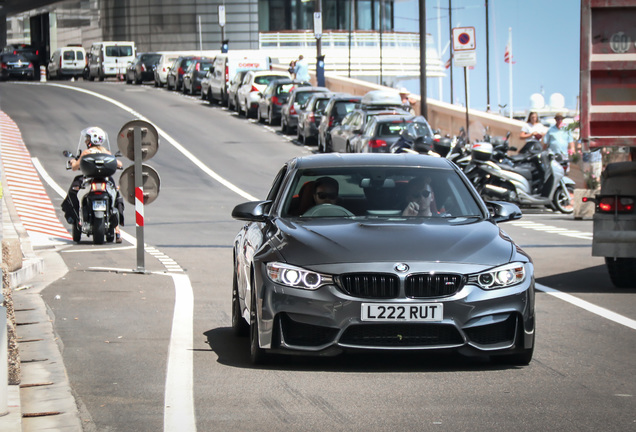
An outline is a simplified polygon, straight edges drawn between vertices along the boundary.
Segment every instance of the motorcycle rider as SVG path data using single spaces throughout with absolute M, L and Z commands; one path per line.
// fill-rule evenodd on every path
M 104 130 L 98 127 L 90 127 L 83 130 L 80 136 L 80 140 L 83 138 L 86 149 L 82 151 L 80 155 L 71 161 L 71 169 L 75 171 L 79 170 L 81 160 L 85 155 L 97 153 L 112 154 L 104 145 L 108 142 L 108 135 Z M 79 191 L 82 185 L 84 176 L 80 175 L 75 177 L 62 204 L 62 209 L 64 212 L 67 222 L 73 226 L 79 218 L 79 201 L 77 197 Z M 117 190 L 117 195 L 115 199 L 115 206 L 118 210 L 119 214 L 119 224 L 124 225 L 123 213 L 124 209 L 123 199 Z M 115 228 L 115 240 L 118 244 L 122 242 L 119 226 Z M 122 162 L 117 159 L 117 167 L 122 168 Z M 110 181 L 115 184 L 114 178 L 110 177 Z

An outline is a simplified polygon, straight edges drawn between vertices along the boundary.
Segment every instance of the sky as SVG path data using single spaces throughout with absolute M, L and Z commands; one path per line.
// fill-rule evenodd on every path
M 490 102 L 492 112 L 500 111 L 499 105 L 506 105 L 503 111 L 507 112 L 509 103 L 509 66 L 504 61 L 504 54 L 511 27 L 513 56 L 512 79 L 513 112 L 529 110 L 530 96 L 535 93 L 543 94 L 547 104 L 552 93 L 562 93 L 566 109 L 576 110 L 579 82 L 580 0 L 488 0 L 489 16 Z M 486 25 L 485 0 L 450 0 L 452 8 L 452 27 L 475 27 L 477 63 L 474 69 L 469 71 L 469 107 L 485 111 L 487 104 Z M 438 16 L 441 21 L 441 45 L 442 51 L 449 41 L 449 0 L 430 0 L 426 0 L 426 17 L 427 33 L 433 36 L 434 46 L 438 45 Z M 404 0 L 395 3 L 395 28 L 419 32 L 419 22 L 416 18 L 419 10 L 418 0 Z M 465 93 L 463 67 L 453 67 L 453 96 L 456 103 L 465 104 Z M 438 78 L 428 78 L 427 98 L 439 99 Z M 447 69 L 447 76 L 442 79 L 442 101 L 450 102 L 450 75 Z M 419 80 L 411 80 L 400 83 L 414 93 L 419 94 Z M 442 57 L 444 63 L 449 57 L 448 49 Z

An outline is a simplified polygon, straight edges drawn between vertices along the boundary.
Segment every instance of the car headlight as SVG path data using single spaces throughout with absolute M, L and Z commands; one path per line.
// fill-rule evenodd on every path
M 290 265 L 277 262 L 272 262 L 267 264 L 267 275 L 273 282 L 292 287 L 311 290 L 317 289 L 325 285 L 333 284 L 333 280 L 332 276 L 327 275 L 308 270 Z
M 509 287 L 523 282 L 526 277 L 525 264 L 517 262 L 508 264 L 475 274 L 469 276 L 468 283 L 477 284 L 481 289 L 489 290 Z

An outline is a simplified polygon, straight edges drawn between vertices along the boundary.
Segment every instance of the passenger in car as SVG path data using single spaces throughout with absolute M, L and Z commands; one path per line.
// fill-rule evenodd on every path
M 404 216 L 433 216 L 434 212 L 436 214 L 434 195 L 430 178 L 418 178 L 411 179 L 407 187 L 406 199 L 408 203 L 401 214 Z

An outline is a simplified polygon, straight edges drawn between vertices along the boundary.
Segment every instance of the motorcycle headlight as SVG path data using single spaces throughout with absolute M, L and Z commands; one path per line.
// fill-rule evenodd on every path
M 491 290 L 513 286 L 523 282 L 526 277 L 525 264 L 516 262 L 508 264 L 475 274 L 469 276 L 468 282 L 476 285 L 485 290 Z
M 325 285 L 333 284 L 333 280 L 332 276 L 323 274 L 286 264 L 275 262 L 267 263 L 267 275 L 273 282 L 288 286 L 302 289 L 313 290 L 317 289 Z

